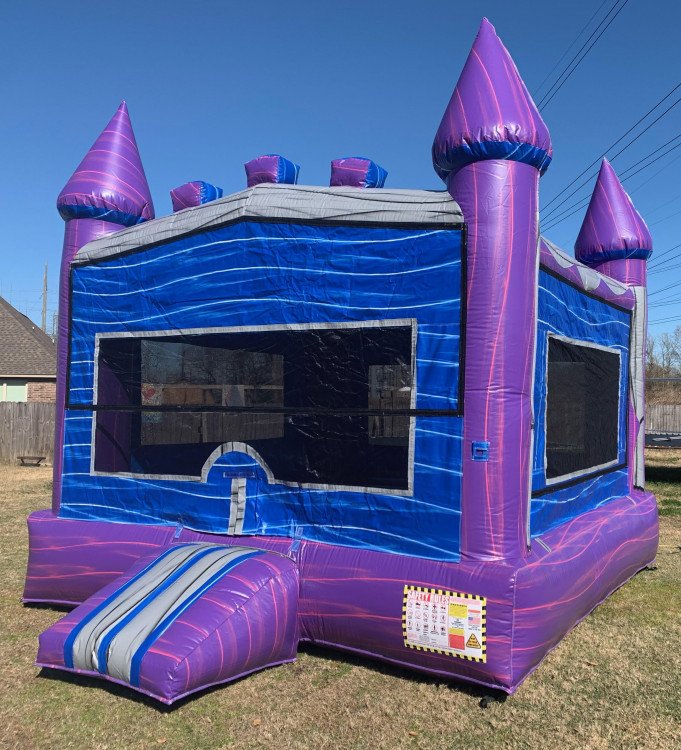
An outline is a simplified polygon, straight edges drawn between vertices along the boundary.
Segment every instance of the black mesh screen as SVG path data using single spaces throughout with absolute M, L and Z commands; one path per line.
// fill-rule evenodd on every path
M 102 338 L 99 345 L 95 455 L 96 471 L 197 476 L 212 451 L 224 442 L 245 442 L 259 453 L 277 479 L 293 482 L 398 489 L 408 488 L 409 429 L 413 371 L 411 326 L 398 326 L 208 334 L 159 337 Z
M 620 358 L 618 354 L 591 346 L 576 344 L 549 336 L 546 429 L 546 478 L 551 479 L 607 464 L 618 459 L 618 429 Z

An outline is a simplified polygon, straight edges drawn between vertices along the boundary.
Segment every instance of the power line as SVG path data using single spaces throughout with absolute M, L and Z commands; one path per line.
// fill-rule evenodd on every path
M 633 172 L 626 174 L 632 169 L 643 162 L 648 160 L 666 146 L 681 137 L 681 133 L 666 143 L 652 151 L 637 162 L 626 169 L 621 174 L 627 176 L 622 176 L 619 180 L 623 183 L 627 181 L 643 170 L 648 168 L 671 152 L 681 147 L 681 142 L 668 149 Z M 548 231 L 564 221 L 585 206 L 590 202 L 591 194 L 581 198 L 576 202 L 561 211 L 557 211 L 563 203 L 560 204 L 543 219 L 548 219 L 548 226 L 543 227 Z
M 681 158 L 681 153 L 675 157 L 667 162 L 658 170 L 654 173 L 647 179 L 633 188 L 630 189 L 630 194 L 637 192 L 651 181 L 658 175 L 663 171 L 667 169 L 674 164 Z
M 571 43 L 539 85 L 534 94 L 535 100 L 546 83 L 556 70 L 561 63 L 579 40 L 594 19 L 605 5 L 608 0 L 603 0 L 595 12 L 591 16 L 587 22 Z
M 583 176 L 595 165 L 632 132 L 664 102 L 678 90 L 681 86 L 681 82 L 679 82 L 635 123 L 621 136 L 604 151 L 600 156 L 595 159 L 590 164 L 547 203 L 544 207 L 544 209 L 548 208 L 554 202 Z M 567 196 L 566 200 L 579 189 L 578 187 L 574 192 Z M 680 98 L 673 106 L 678 104 Z M 631 141 L 630 145 L 636 141 Z
M 656 290 L 653 291 L 648 294 L 648 297 L 651 297 L 662 292 L 675 287 L 678 287 L 679 285 L 678 281 L 675 281 L 667 286 L 660 289 Z
M 666 201 L 658 204 L 653 208 L 646 212 L 646 216 L 649 216 L 658 211 L 662 208 L 677 200 L 681 197 L 681 192 Z M 675 158 L 681 158 L 681 155 Z
M 649 325 L 655 325 L 664 323 L 673 322 L 681 320 L 681 316 L 673 316 L 671 317 L 649 321 Z
M 660 265 L 660 260 L 664 257 L 670 254 L 674 251 L 681 247 L 681 243 L 680 243 L 664 251 L 658 255 L 654 258 L 654 262 L 648 268 L 655 268 Z
M 617 158 L 640 138 L 650 130 L 650 128 L 658 122 L 675 107 L 681 102 L 681 96 L 674 103 L 658 116 L 640 133 L 615 154 L 611 158 L 611 162 Z M 597 171 L 592 173 L 576 188 L 570 193 L 553 208 L 546 213 L 549 217 L 557 211 L 574 195 L 585 186 L 590 183 L 593 178 L 599 173 Z M 681 82 L 677 87 L 681 87 Z
M 659 151 L 673 143 L 675 141 L 681 138 L 681 132 L 663 144 L 621 172 L 619 176 L 621 180 L 633 177 L 638 171 L 631 174 L 626 174 L 637 166 L 648 159 Z M 663 156 L 681 146 L 681 143 L 665 151 L 662 155 Z M 650 162 L 647 166 L 648 166 L 662 157 L 658 157 L 658 158 Z
M 681 210 L 678 210 L 667 216 L 657 220 L 654 222 L 650 224 L 650 226 L 654 226 L 678 215 L 681 214 Z
M 625 0 L 614 15 L 600 32 L 596 38 L 577 61 L 574 66 L 555 89 L 556 85 L 574 61 L 591 40 L 603 23 L 614 10 L 620 0 L 614 0 L 612 7 L 579 51 L 568 64 L 561 74 L 556 82 L 538 104 L 540 110 L 544 109 L 553 99 L 569 79 L 582 61 L 625 7 L 629 0 Z

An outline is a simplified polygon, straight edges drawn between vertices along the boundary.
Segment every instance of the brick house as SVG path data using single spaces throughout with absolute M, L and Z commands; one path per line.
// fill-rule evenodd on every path
M 29 402 L 54 402 L 56 383 L 56 347 L 52 339 L 28 318 L 17 310 L 0 296 L 0 401 Z

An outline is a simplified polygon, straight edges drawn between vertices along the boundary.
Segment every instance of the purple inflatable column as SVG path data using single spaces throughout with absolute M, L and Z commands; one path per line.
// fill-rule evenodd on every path
M 433 147 L 433 165 L 462 209 L 467 228 L 467 294 L 461 552 L 463 559 L 480 560 L 523 557 L 528 551 L 527 529 L 530 486 L 530 469 L 538 243 L 538 180 L 551 160 L 551 138 L 511 58 L 489 21 L 484 19 L 436 135 Z M 473 453 L 474 443 L 488 449 L 486 461 Z
M 628 427 L 628 457 L 630 489 L 644 486 L 644 452 L 645 436 L 644 427 L 645 399 L 644 382 L 647 318 L 646 286 L 647 282 L 647 260 L 652 254 L 652 238 L 644 221 L 636 210 L 608 161 L 604 159 L 597 180 L 575 247 L 575 254 L 577 259 L 611 278 L 633 287 L 636 298 L 630 359 L 630 375 L 631 379 Z
M 61 495 L 62 456 L 64 433 L 65 390 L 70 312 L 69 301 L 69 282 L 70 266 L 79 249 L 96 238 L 154 218 L 154 209 L 125 102 L 122 102 L 115 114 L 97 139 L 59 195 L 57 201 L 57 207 L 66 224 L 60 271 L 57 346 L 57 372 L 55 434 L 52 507 L 54 513 L 58 513 Z

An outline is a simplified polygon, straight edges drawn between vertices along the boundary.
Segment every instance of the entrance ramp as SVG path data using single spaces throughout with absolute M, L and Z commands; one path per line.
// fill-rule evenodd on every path
M 254 671 L 295 659 L 298 639 L 297 614 L 299 581 L 297 567 L 291 559 L 272 552 L 245 547 L 203 543 L 173 545 L 162 552 L 139 560 L 128 572 L 100 590 L 40 636 L 37 665 L 86 674 L 129 686 L 168 704 L 198 690 L 237 678 Z

